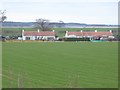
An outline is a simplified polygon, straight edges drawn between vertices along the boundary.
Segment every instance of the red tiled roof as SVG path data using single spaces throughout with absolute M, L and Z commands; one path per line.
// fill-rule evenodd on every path
M 55 32 L 51 31 L 39 31 L 41 32 L 35 31 L 25 31 L 23 32 L 24 36 L 55 36 Z
M 83 33 L 79 32 L 67 32 L 67 35 L 74 35 L 79 36 L 83 36 Z
M 83 36 L 104 36 L 104 35 L 108 36 L 112 36 L 113 35 L 112 32 L 104 31 L 95 32 L 91 31 L 92 32 L 67 32 L 68 37 L 70 35 Z

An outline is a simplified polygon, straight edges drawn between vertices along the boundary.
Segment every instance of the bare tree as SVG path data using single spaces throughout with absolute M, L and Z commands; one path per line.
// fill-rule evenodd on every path
M 65 26 L 65 23 L 61 20 L 59 20 L 59 27 L 61 28 Z
M 5 16 L 6 10 L 2 10 L 4 11 L 0 10 L 0 22 L 2 22 L 6 19 L 8 18 Z
M 0 36 L 4 35 L 4 31 L 2 29 L 2 24 L 7 17 L 5 16 L 6 10 L 2 10 L 4 11 L 0 10 Z
M 43 31 L 47 31 L 51 30 L 50 26 L 49 25 L 49 20 L 41 18 L 40 19 L 36 19 L 35 28 L 40 30 Z

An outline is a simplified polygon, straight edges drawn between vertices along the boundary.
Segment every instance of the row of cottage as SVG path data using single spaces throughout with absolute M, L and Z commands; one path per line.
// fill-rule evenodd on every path
M 99 39 L 97 38 L 101 39 L 105 38 L 109 38 L 113 39 L 114 37 L 112 31 L 113 30 L 107 31 L 96 31 L 98 30 L 92 31 L 84 31 L 80 30 L 82 31 L 66 31 L 64 38 L 81 38 L 86 37 L 92 39 L 90 40 L 95 39 Z M 22 30 L 22 40 L 56 40 L 56 34 L 54 30 L 52 31 L 38 31 L 40 30 L 36 31 L 26 31 Z

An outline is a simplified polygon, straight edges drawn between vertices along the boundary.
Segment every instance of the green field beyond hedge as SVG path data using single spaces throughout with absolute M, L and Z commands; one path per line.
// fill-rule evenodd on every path
M 55 88 L 63 87 L 68 88 L 74 88 L 72 87 L 78 88 L 76 87 L 83 88 L 117 88 L 118 86 L 118 54 L 117 45 L 119 45 L 115 42 L 103 42 L 99 43 L 85 42 L 31 42 L 27 43 L 19 42 L 14 43 L 10 42 L 4 42 L 2 46 L 3 46 L 3 67 L 2 65 L 3 71 L 3 88 L 18 88 L 16 87 L 31 88 L 29 87 L 36 88 L 46 87 Z

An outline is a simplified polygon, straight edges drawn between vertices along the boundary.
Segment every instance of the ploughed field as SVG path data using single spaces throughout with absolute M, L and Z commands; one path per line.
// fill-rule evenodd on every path
M 46 87 L 51 88 L 99 88 L 113 88 L 118 87 L 118 44 L 115 42 L 97 42 L 99 43 L 93 42 L 26 42 L 28 43 L 22 42 L 3 42 L 2 47 L 2 77 L 2 82 L 3 88 L 42 88 Z

